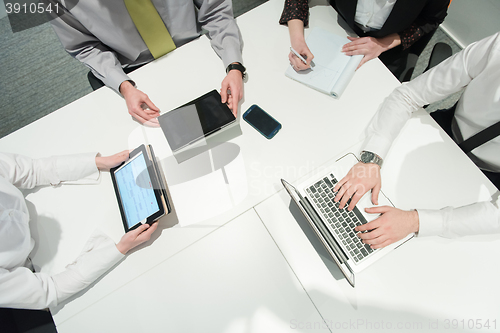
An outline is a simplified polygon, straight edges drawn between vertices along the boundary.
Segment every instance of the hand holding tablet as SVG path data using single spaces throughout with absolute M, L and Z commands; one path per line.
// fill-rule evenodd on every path
M 130 151 L 126 150 L 123 151 L 110 156 L 101 156 L 99 153 L 95 158 L 95 162 L 98 169 L 108 171 L 113 168 L 121 164 L 129 159 L 129 157 Z
M 132 249 L 137 246 L 147 241 L 151 238 L 152 233 L 157 229 L 158 223 L 153 223 L 152 225 L 144 224 L 133 230 L 130 230 L 130 232 L 127 232 L 116 245 L 117 249 L 123 254 L 125 254 Z

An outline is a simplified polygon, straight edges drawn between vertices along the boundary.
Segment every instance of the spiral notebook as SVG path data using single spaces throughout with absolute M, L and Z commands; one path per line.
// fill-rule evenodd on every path
M 354 75 L 355 71 L 364 55 L 348 56 L 341 52 L 342 46 L 350 41 L 345 37 L 338 36 L 323 29 L 316 27 L 311 31 L 306 40 L 307 45 L 313 54 L 314 58 L 310 69 L 297 72 L 290 65 L 285 73 L 286 76 L 321 92 L 329 95 L 339 99 Z

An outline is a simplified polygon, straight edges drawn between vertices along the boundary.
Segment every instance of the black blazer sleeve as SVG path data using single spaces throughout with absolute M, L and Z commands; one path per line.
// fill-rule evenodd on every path
M 356 25 L 354 20 L 357 4 L 357 0 L 329 0 L 330 3 L 351 28 L 360 36 L 367 36 L 379 38 L 395 33 L 399 34 L 401 38 L 403 48 L 408 48 L 424 35 L 436 29 L 444 20 L 450 0 L 398 0 L 382 28 L 379 30 L 365 33 Z
M 426 34 L 435 30 L 444 20 L 447 14 L 447 10 L 450 0 L 397 0 L 390 15 L 381 30 L 365 33 L 356 25 L 354 20 L 357 4 L 357 0 L 329 0 L 330 3 L 338 13 L 355 32 L 360 36 L 368 36 L 379 38 L 395 33 L 399 34 L 400 36 L 403 49 L 408 48 Z M 279 24 L 285 24 L 292 19 L 299 19 L 303 21 L 305 26 L 307 26 L 309 13 L 308 0 L 286 0 Z
M 447 10 L 450 2 L 449 0 L 431 0 L 427 2 L 417 18 L 408 28 L 398 33 L 400 36 L 402 45 L 404 49 L 408 48 L 412 45 L 424 35 L 435 30 L 444 20 L 447 14 Z

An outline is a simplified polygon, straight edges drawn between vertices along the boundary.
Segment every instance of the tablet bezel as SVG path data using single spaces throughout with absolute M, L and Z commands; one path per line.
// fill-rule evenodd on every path
M 187 106 L 194 105 L 199 102 L 203 100 L 214 96 L 216 100 L 220 101 L 221 97 L 217 90 L 215 89 L 193 100 L 170 111 L 158 117 L 159 122 L 163 132 L 173 152 L 176 152 L 196 142 L 205 137 L 207 137 L 223 128 L 228 126 L 234 123 L 237 119 L 227 105 L 221 102 L 220 107 L 222 111 L 231 116 L 231 120 L 208 132 L 201 135 L 194 139 L 189 142 L 181 143 L 178 147 L 173 148 L 171 143 L 162 125 L 162 121 L 163 122 L 173 115 L 178 112 L 182 112 L 182 109 Z
M 165 209 L 161 198 L 162 194 L 162 190 L 156 176 L 151 158 L 155 157 L 150 156 L 144 144 L 143 144 L 132 151 L 129 155 L 129 159 L 118 166 L 110 170 L 112 180 L 115 193 L 120 211 L 125 232 L 135 229 L 141 225 L 141 221 L 130 227 L 128 226 L 127 219 L 123 206 L 123 205 L 115 175 L 115 172 L 133 160 L 135 156 L 139 155 L 141 152 L 146 164 L 148 174 L 153 185 L 153 190 L 157 205 L 159 209 L 151 215 L 147 217 L 145 223 L 152 224 L 162 216 L 165 215 Z

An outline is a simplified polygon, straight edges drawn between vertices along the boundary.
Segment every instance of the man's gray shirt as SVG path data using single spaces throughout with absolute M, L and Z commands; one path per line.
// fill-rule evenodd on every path
M 89 67 L 96 77 L 103 81 L 106 85 L 117 91 L 122 82 L 130 79 L 121 68 L 131 67 L 150 62 L 154 59 L 136 28 L 128 12 L 123 0 L 80 0 L 75 5 L 71 5 L 70 0 L 61 0 L 65 11 L 61 16 L 51 21 L 53 27 L 61 42 L 69 54 Z M 241 35 L 233 16 L 231 0 L 151 0 L 167 28 L 174 42 L 178 47 L 200 36 L 203 28 L 207 31 L 213 48 L 222 59 L 225 69 L 230 63 L 237 62 L 242 63 L 241 51 L 242 47 Z

